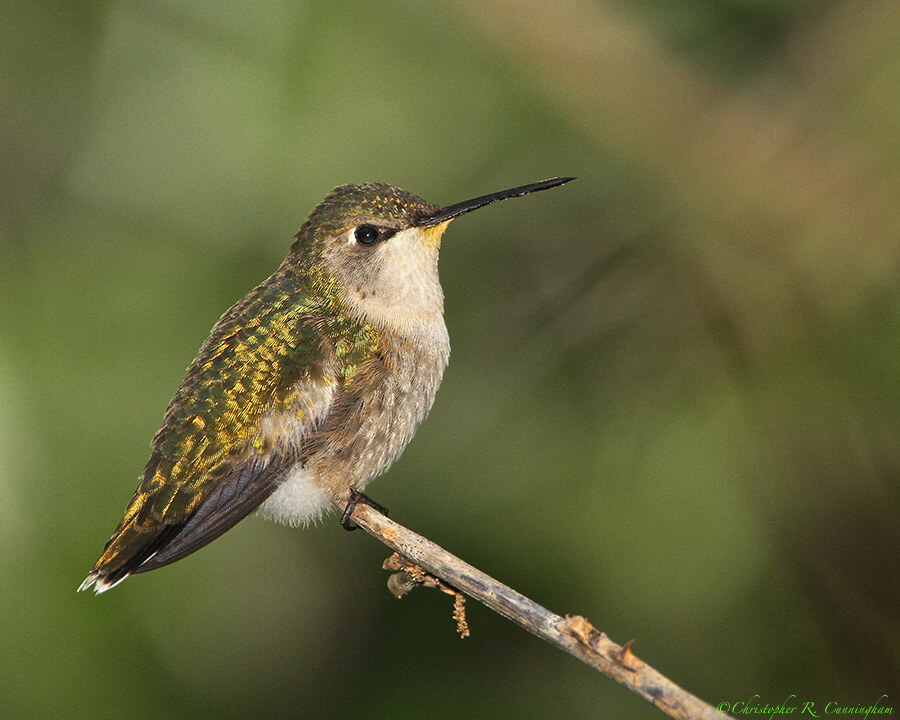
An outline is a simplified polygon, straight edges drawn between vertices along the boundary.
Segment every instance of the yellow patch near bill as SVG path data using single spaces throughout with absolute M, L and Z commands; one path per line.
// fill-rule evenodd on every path
M 440 248 L 441 238 L 447 227 L 452 221 L 452 219 L 431 227 L 424 228 L 422 233 L 425 239 L 427 245 Z

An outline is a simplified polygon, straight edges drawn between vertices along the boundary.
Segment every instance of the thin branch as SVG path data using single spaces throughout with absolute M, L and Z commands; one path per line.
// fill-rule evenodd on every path
M 681 688 L 635 656 L 629 642 L 624 646 L 618 645 L 580 616 L 560 617 L 453 555 L 431 541 L 390 519 L 368 506 L 361 503 L 353 510 L 352 519 L 368 533 L 437 579 L 452 590 L 457 590 L 471 597 L 535 635 L 567 652 L 621 684 L 672 717 L 680 720 L 697 719 L 721 720 L 729 717 Z M 396 570 L 400 567 L 395 565 L 388 568 Z

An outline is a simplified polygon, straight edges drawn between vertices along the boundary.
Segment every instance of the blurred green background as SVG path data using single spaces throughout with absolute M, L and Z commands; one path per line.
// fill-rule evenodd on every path
M 248 519 L 203 551 L 99 597 L 74 593 L 130 499 L 154 433 L 186 367 L 219 314 L 277 266 L 307 213 L 335 184 L 386 180 L 442 204 L 554 175 L 578 175 L 567 187 L 491 207 L 452 225 L 440 263 L 454 354 L 435 408 L 402 459 L 370 489 L 396 518 L 559 613 L 580 613 L 680 684 L 713 703 L 759 697 L 868 704 L 887 692 L 896 705 L 900 667 L 900 274 L 900 5 L 893 0 L 617 0 L 397 2 L 52 2 L 7 2 L 0 17 L 0 622 L 0 718 L 486 717 L 662 717 L 622 688 L 470 602 L 471 639 L 455 637 L 450 598 L 421 590 L 398 603 L 384 589 L 386 549 L 363 533 L 345 534 L 334 519 L 303 531 Z

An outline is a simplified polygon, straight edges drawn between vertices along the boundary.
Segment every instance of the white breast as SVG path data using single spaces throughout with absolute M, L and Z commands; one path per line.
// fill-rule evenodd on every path
M 295 526 L 316 521 L 332 505 L 324 491 L 313 483 L 313 474 L 299 465 L 290 471 L 278 488 L 260 507 L 258 512 L 263 517 Z
M 444 301 L 437 268 L 439 248 L 435 230 L 412 227 L 399 232 L 377 248 L 376 255 L 370 262 L 372 268 L 377 268 L 377 272 L 366 277 L 366 282 L 360 286 L 353 282 L 346 282 L 346 299 L 351 313 L 362 320 L 410 337 L 418 336 L 428 341 L 441 342 L 446 333 L 442 317 Z M 436 332 L 439 337 L 431 338 Z

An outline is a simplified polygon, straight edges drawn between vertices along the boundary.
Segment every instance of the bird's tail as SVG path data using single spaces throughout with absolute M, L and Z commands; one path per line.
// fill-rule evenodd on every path
M 280 458 L 270 462 L 248 461 L 238 466 L 202 493 L 192 493 L 176 505 L 170 501 L 163 503 L 163 511 L 157 509 L 160 492 L 148 493 L 139 488 L 129 505 L 121 522 L 79 590 L 94 588 L 97 595 L 113 587 L 130 575 L 158 568 L 180 559 L 204 546 L 232 527 L 254 510 L 274 492 L 283 476 L 287 466 Z

